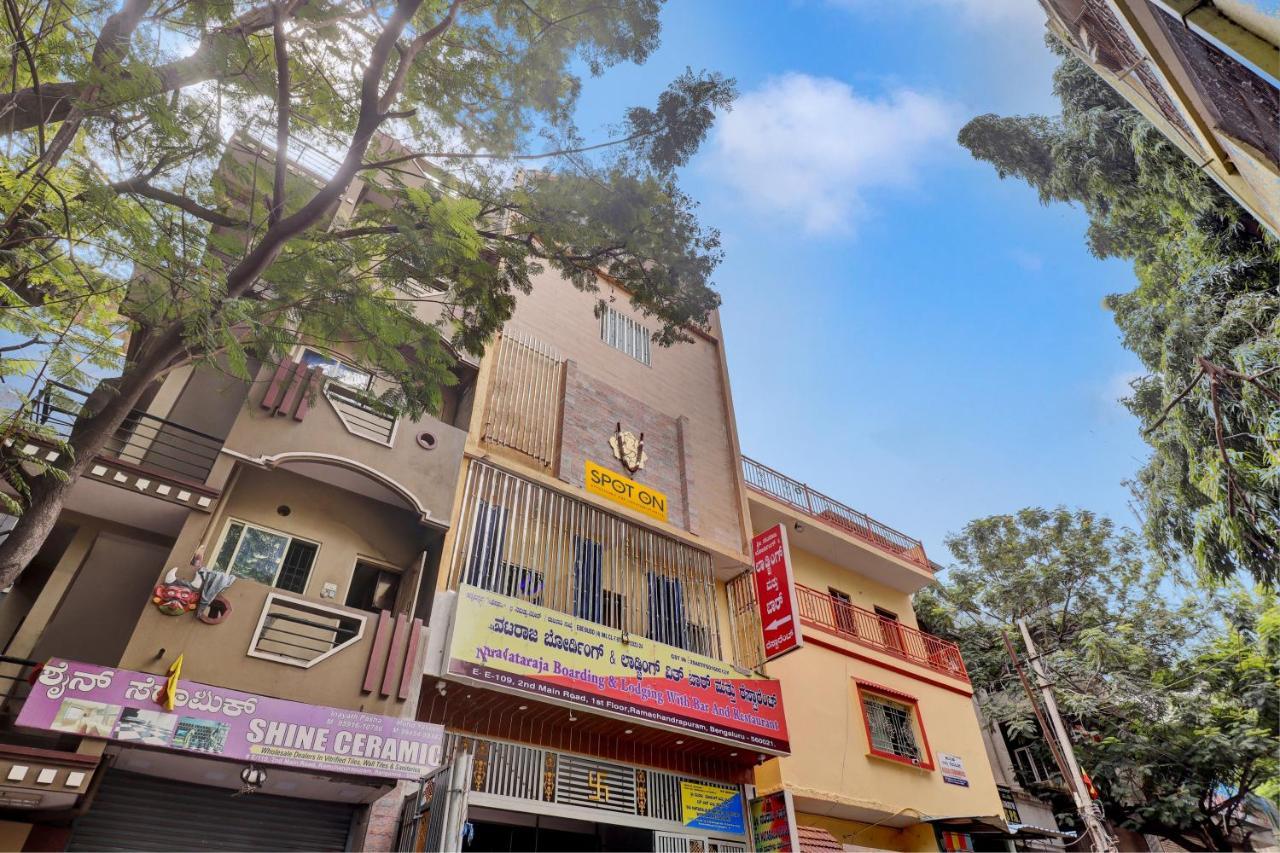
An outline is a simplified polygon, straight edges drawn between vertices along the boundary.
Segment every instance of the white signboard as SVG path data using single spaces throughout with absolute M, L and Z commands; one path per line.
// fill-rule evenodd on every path
M 941 771 L 943 780 L 946 783 L 966 787 L 970 786 L 961 758 L 957 755 L 945 753 L 939 753 L 939 767 Z

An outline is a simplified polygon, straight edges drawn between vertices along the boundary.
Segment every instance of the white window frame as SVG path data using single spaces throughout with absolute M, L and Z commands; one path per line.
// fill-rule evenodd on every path
M 228 516 L 212 553 L 213 562 L 209 564 L 209 568 L 216 568 L 216 563 L 231 528 L 234 524 L 242 524 L 246 530 L 252 528 L 268 533 L 284 537 L 288 540 L 282 556 L 269 585 L 270 589 L 279 589 L 286 594 L 305 595 L 313 578 L 314 570 L 319 558 L 321 546 L 319 542 L 232 516 Z M 294 540 L 315 546 L 316 551 L 302 591 L 285 590 L 276 585 L 283 565 L 284 557 L 288 553 L 288 549 Z M 254 582 L 261 582 L 254 579 L 234 572 L 232 568 L 243 544 L 244 530 L 229 558 L 225 570 L 239 579 Z
M 601 340 L 611 347 L 620 351 L 646 366 L 652 367 L 651 354 L 651 340 L 652 332 L 647 327 L 610 306 L 606 306 L 601 315 Z
M 353 384 L 329 373 L 321 367 L 321 371 L 325 376 L 327 381 L 337 382 L 347 388 L 367 394 L 371 394 L 374 377 L 373 372 L 358 366 L 347 360 L 313 347 L 303 345 L 299 347 L 296 358 L 299 363 L 304 363 L 305 355 L 309 352 L 326 361 L 365 375 L 367 379 L 363 387 Z
M 363 637 L 368 620 L 368 614 L 354 609 L 344 609 L 298 598 L 288 591 L 273 591 L 266 596 L 265 600 L 246 652 L 247 656 L 276 662 L 304 669 L 309 669 L 319 663 L 359 643 Z M 257 649 L 267 619 L 275 601 L 282 601 L 317 613 L 335 616 L 359 621 L 359 626 L 353 637 L 308 661 L 263 651 Z

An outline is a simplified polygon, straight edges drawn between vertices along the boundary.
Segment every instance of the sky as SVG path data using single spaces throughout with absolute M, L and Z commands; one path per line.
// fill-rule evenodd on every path
M 644 66 L 619 67 L 585 84 L 578 119 L 587 140 L 604 138 L 629 104 L 647 104 L 688 65 L 736 77 L 741 96 L 682 174 L 682 185 L 699 203 L 702 221 L 721 230 L 726 257 L 716 277 L 742 452 L 923 541 L 931 558 L 945 565 L 953 561 L 942 541 L 973 519 L 1035 505 L 1085 507 L 1136 527 L 1126 481 L 1148 456 L 1134 418 L 1118 403 L 1141 366 L 1124 348 L 1102 298 L 1134 286 L 1128 263 L 1096 260 L 1085 250 L 1085 215 L 1068 205 L 1042 206 L 1030 186 L 998 177 L 955 142 L 956 132 L 973 115 L 1057 112 L 1050 81 L 1055 59 L 1043 45 L 1043 16 L 1035 0 L 673 0 L 663 12 L 663 44 Z

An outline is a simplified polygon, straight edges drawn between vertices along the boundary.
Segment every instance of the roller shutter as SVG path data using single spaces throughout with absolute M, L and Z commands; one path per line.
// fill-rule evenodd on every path
M 235 797 L 230 789 L 204 786 L 121 771 L 108 771 L 87 813 L 75 821 L 67 850 L 72 851 L 290 851 L 339 851 L 347 849 L 348 836 L 357 805 L 290 798 L 257 793 Z

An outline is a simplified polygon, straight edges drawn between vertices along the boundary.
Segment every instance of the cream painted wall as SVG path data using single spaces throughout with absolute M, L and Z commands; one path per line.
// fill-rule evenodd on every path
M 904 809 L 919 820 L 932 816 L 993 816 L 1001 814 L 999 799 L 970 697 L 810 643 L 806 648 L 771 663 L 770 673 L 781 680 L 793 755 L 780 760 L 783 780 L 796 796 L 807 796 L 893 815 Z M 941 771 L 917 768 L 870 755 L 863 716 L 853 681 L 858 678 L 914 697 L 935 767 L 940 751 L 960 756 L 970 782 L 969 788 L 943 783 Z
M 870 610 L 877 606 L 897 614 L 901 623 L 914 628 L 918 626 L 909 595 L 881 584 L 850 569 L 831 562 L 819 556 L 792 546 L 791 553 L 796 582 L 826 594 L 829 588 L 834 588 L 850 595 L 854 605 Z
M 720 372 L 720 343 L 695 335 L 693 342 L 651 348 L 651 367 L 608 345 L 600 339 L 600 321 L 592 312 L 597 299 L 615 297 L 611 307 L 653 330 L 657 323 L 633 310 L 626 293 L 601 281 L 599 293 L 583 293 L 550 270 L 535 279 L 531 294 L 520 295 L 511 324 L 555 347 L 564 358 L 574 360 L 585 374 L 610 384 L 673 418 L 683 415 L 689 419 L 686 443 L 690 504 L 697 507 L 700 534 L 735 552 L 745 548 L 740 496 L 735 475 L 738 464 L 734 447 L 728 397 Z M 600 424 L 602 454 L 609 454 L 607 442 L 615 423 Z
M 931 816 L 996 816 L 1002 813 L 980 726 L 966 683 L 807 625 L 805 648 L 769 663 L 769 675 L 781 679 L 793 754 L 758 772 L 758 783 L 765 787 L 776 772 L 796 796 L 814 798 L 889 815 L 903 813 L 920 821 Z M 919 716 L 935 769 L 928 770 L 870 755 L 863 713 L 855 687 L 855 678 L 917 699 Z M 850 594 L 855 605 L 870 609 L 877 605 L 897 613 L 903 625 L 917 626 L 908 596 L 793 546 L 792 555 L 797 582 L 826 592 L 829 585 Z M 938 764 L 941 751 L 960 757 L 970 781 L 968 788 L 944 783 Z
M 229 519 L 238 519 L 318 543 L 319 547 L 304 596 L 318 600 L 325 582 L 337 584 L 336 604 L 344 601 L 357 559 L 367 559 L 407 571 L 415 567 L 425 543 L 423 530 L 408 511 L 283 470 L 268 471 L 246 466 L 241 470 L 230 493 L 223 497 L 206 541 L 206 562 L 213 562 Z M 291 514 L 282 517 L 277 510 L 282 506 L 288 506 Z M 185 565 L 180 555 L 174 555 L 178 565 Z

